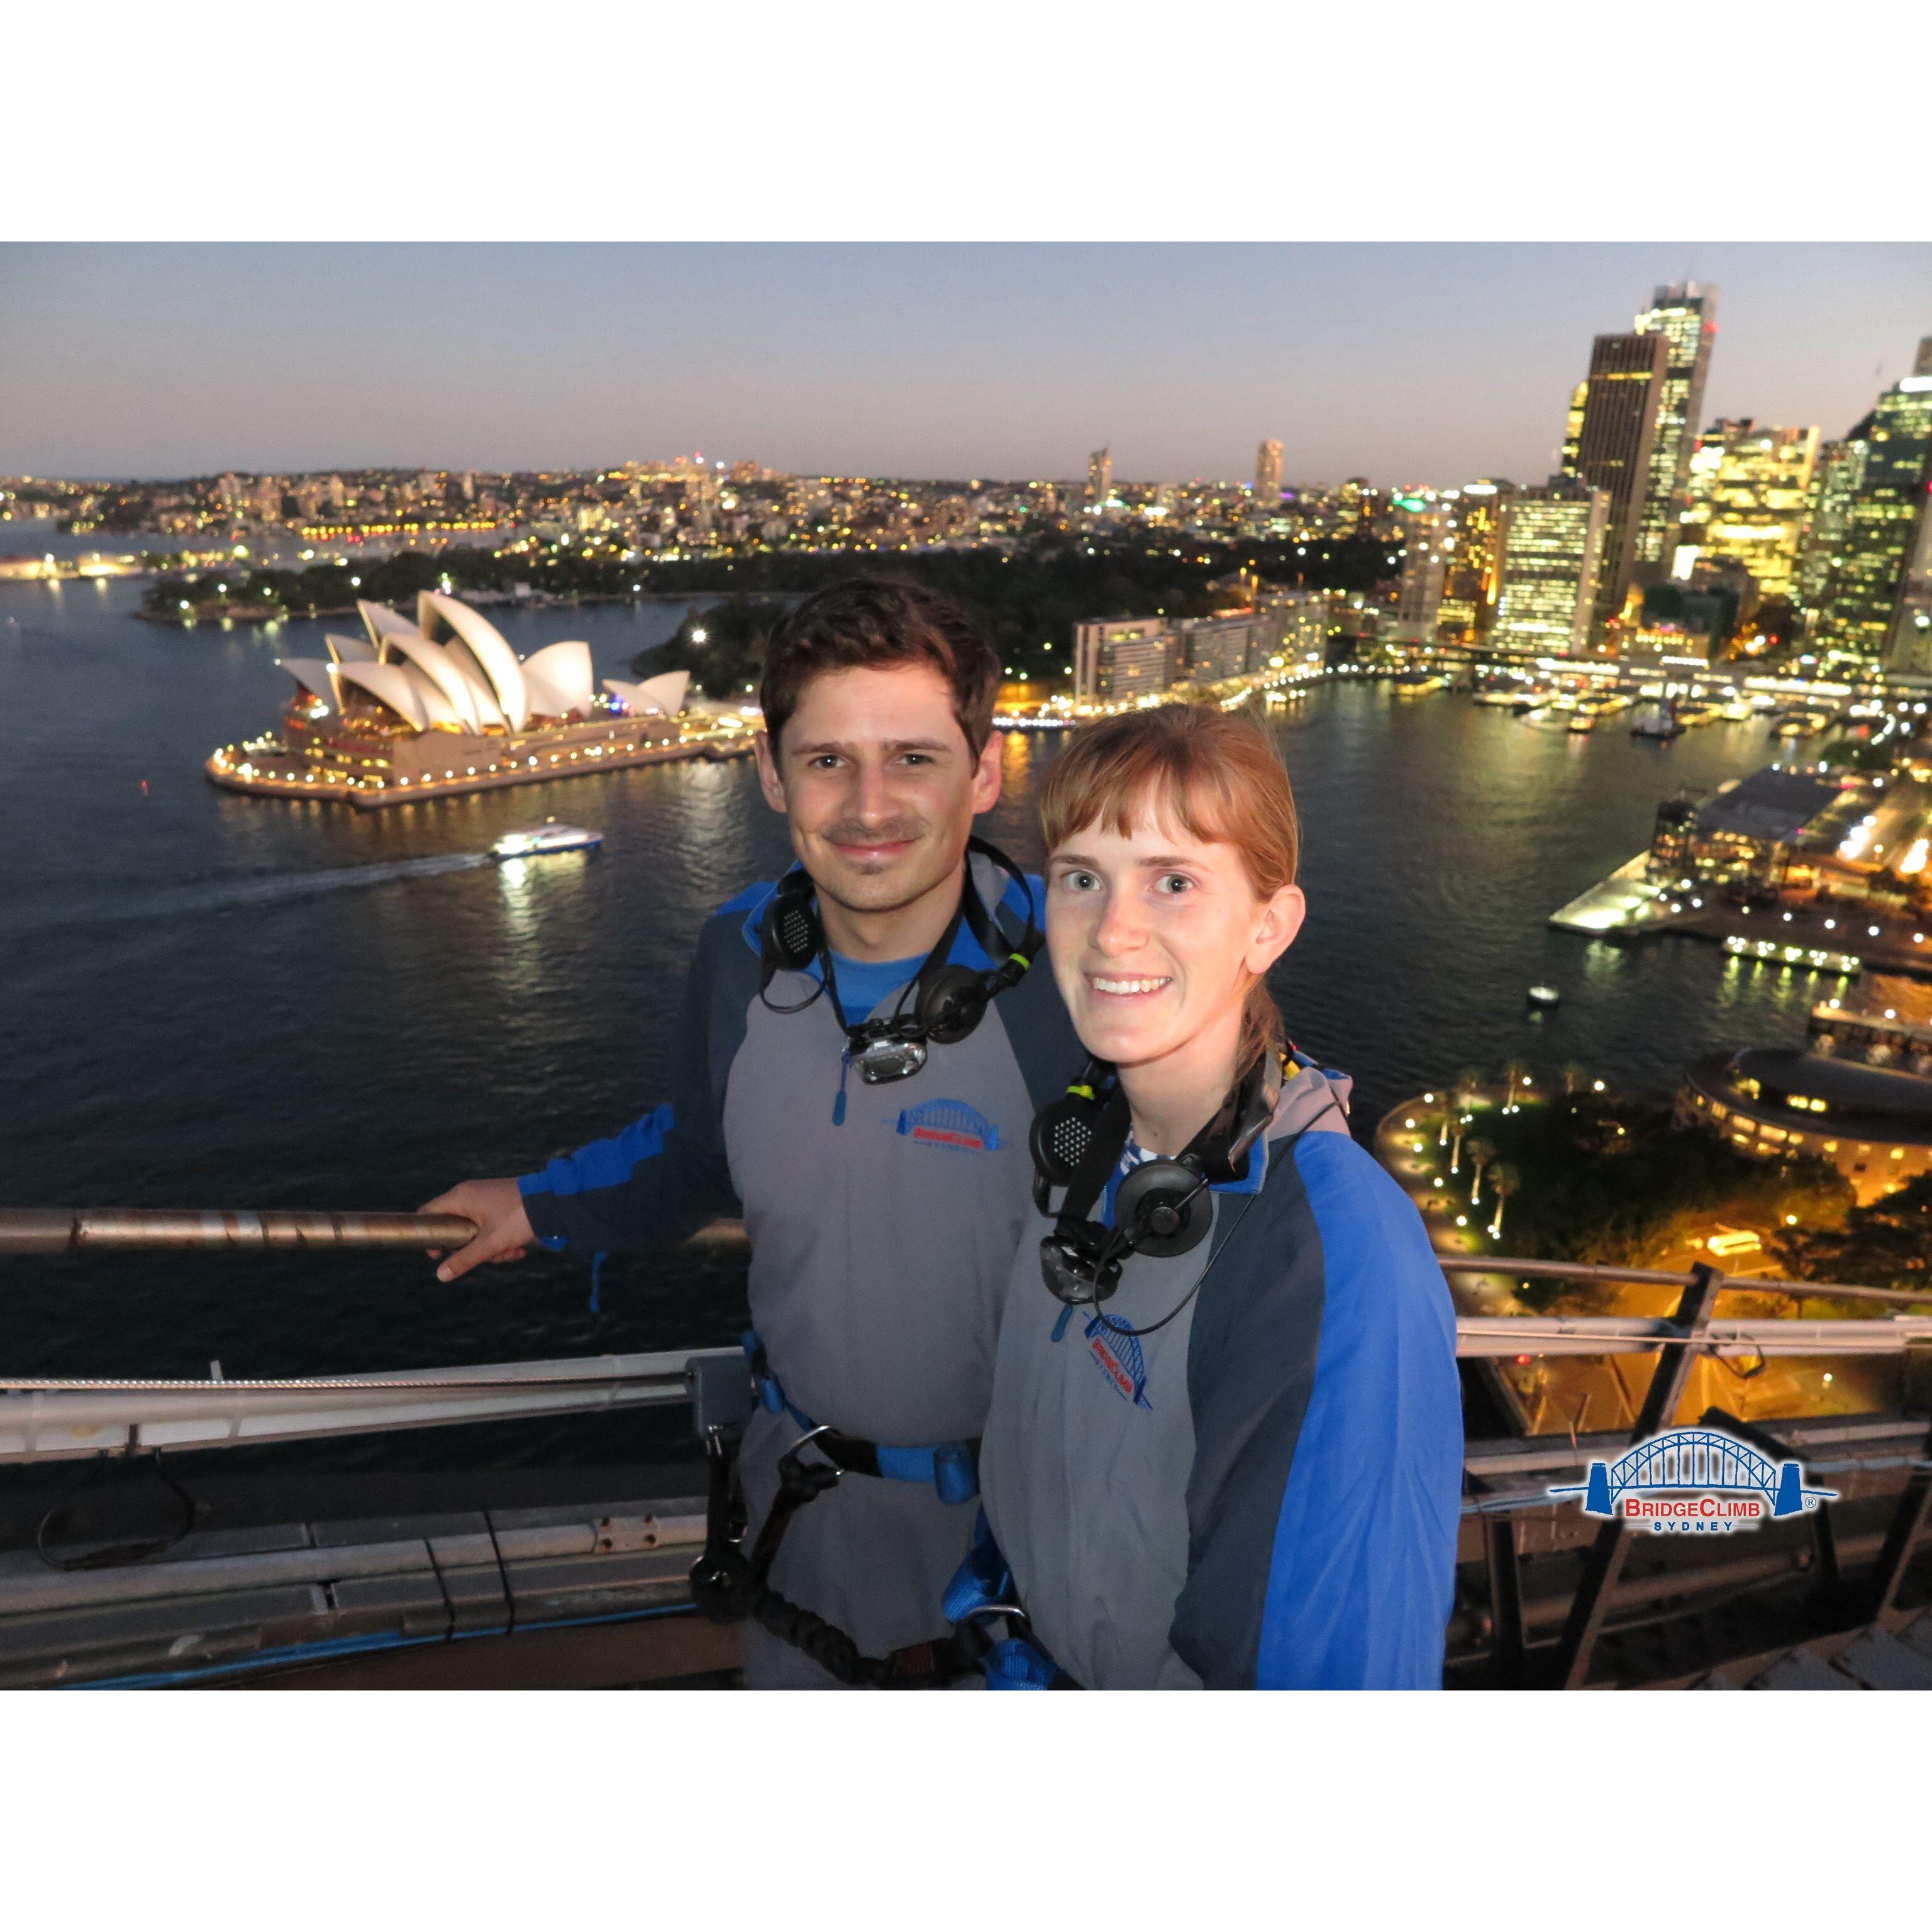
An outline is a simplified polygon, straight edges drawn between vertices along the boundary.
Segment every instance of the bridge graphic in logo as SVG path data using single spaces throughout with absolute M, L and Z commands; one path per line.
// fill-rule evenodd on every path
M 956 1100 L 938 1098 L 898 1113 L 896 1131 L 920 1144 L 958 1152 L 989 1152 L 998 1150 L 1000 1141 L 998 1127 L 972 1106 Z
M 1633 1447 L 1613 1462 L 1592 1460 L 1584 1484 L 1550 1486 L 1550 1496 L 1581 1496 L 1583 1514 L 1645 1525 L 1653 1532 L 1724 1533 L 1797 1515 L 1836 1496 L 1836 1491 L 1805 1486 L 1802 1463 L 1794 1459 L 1774 1459 L 1749 1443 L 1718 1430 L 1700 1427 L 1670 1430 Z

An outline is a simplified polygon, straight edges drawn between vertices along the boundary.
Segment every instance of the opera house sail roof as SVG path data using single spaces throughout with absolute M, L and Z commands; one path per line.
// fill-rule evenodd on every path
M 405 797 L 556 777 L 677 757 L 735 755 L 751 748 L 751 728 L 741 720 L 686 714 L 689 673 L 679 670 L 634 682 L 607 677 L 599 693 L 590 648 L 582 640 L 556 641 L 522 658 L 487 617 L 454 596 L 427 590 L 419 593 L 413 618 L 372 601 L 358 602 L 364 635 L 325 634 L 328 656 L 280 660 L 298 688 L 281 736 L 224 748 L 208 762 L 209 776 L 236 789 L 350 799 L 356 804 L 400 802 Z

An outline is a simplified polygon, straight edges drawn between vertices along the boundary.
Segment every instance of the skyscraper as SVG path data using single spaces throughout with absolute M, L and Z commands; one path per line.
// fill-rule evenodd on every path
M 1604 560 L 1610 511 L 1606 492 L 1558 476 L 1543 486 L 1520 491 L 1509 504 L 1503 533 L 1498 604 L 1490 642 L 1498 647 L 1562 655 L 1580 655 L 1587 645 Z
M 1668 364 L 1670 340 L 1660 332 L 1598 336 L 1594 340 L 1584 416 L 1579 440 L 1576 480 L 1605 493 L 1606 518 L 1603 556 L 1593 620 L 1600 628 L 1622 608 L 1636 562 L 1636 542 L 1652 465 L 1658 415 Z
M 1864 466 L 1868 453 L 1871 418 L 1869 416 L 1841 438 L 1822 445 L 1808 496 L 1805 535 L 1801 544 L 1796 574 L 1796 598 L 1801 607 L 1814 616 L 1821 614 L 1828 600 L 1833 572 L 1850 525 L 1850 511 L 1862 482 Z
M 1112 466 L 1110 448 L 1104 446 L 1090 454 L 1086 500 L 1087 506 L 1096 510 L 1104 506 L 1112 490 Z
M 1446 506 L 1410 513 L 1406 520 L 1405 544 L 1396 605 L 1395 637 L 1403 642 L 1429 641 L 1436 636 L 1449 556 L 1450 512 Z
M 1702 405 L 1712 348 L 1714 339 L 1717 289 L 1689 282 L 1656 289 L 1651 307 L 1636 317 L 1634 328 L 1639 334 L 1662 336 L 1668 345 L 1668 356 L 1636 535 L 1634 561 L 1641 564 L 1668 567 L 1678 539 L 1678 526 L 1698 424 L 1703 421 Z
M 1579 448 L 1589 385 L 1587 380 L 1577 384 L 1572 393 L 1566 416 L 1565 430 L 1558 474 L 1573 480 L 1576 477 Z
M 1279 440 L 1266 440 L 1258 445 L 1256 474 L 1255 493 L 1257 506 L 1265 512 L 1273 512 L 1280 500 L 1282 445 Z
M 1481 479 L 1444 494 L 1450 525 L 1444 540 L 1445 560 L 1443 586 L 1436 615 L 1437 635 L 1448 641 L 1472 641 L 1487 635 L 1494 617 L 1498 586 L 1501 538 L 1508 503 L 1517 492 L 1510 482 Z
M 1862 474 L 1848 509 L 1842 544 L 1836 552 L 1820 627 L 1820 638 L 1830 648 L 1870 661 L 1882 658 L 1895 646 L 1916 650 L 1916 639 L 1898 635 L 1908 603 L 1909 578 L 1917 566 L 1932 453 L 1932 336 L 1921 341 L 1913 373 L 1884 392 L 1871 413 Z
M 1793 597 L 1798 554 L 1818 444 L 1817 428 L 1762 428 L 1745 418 L 1715 423 L 1700 440 L 1692 467 L 1690 500 L 1696 520 L 1682 527 L 1703 559 L 1733 559 L 1750 572 L 1763 598 Z

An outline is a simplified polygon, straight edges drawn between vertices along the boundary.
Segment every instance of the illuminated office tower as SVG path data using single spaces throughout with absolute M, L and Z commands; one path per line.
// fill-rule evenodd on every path
M 1577 476 L 1577 460 L 1583 420 L 1588 392 L 1588 379 L 1577 384 L 1573 391 L 1566 416 L 1565 433 L 1557 473 L 1565 478 L 1574 479 Z
M 1842 542 L 1836 552 L 1819 626 L 1819 638 L 1828 648 L 1871 661 L 1884 658 L 1894 649 L 1916 650 L 1916 638 L 1899 632 L 1917 630 L 1912 573 L 1921 567 L 1920 538 L 1928 490 L 1928 459 L 1932 459 L 1932 336 L 1921 341 L 1913 374 L 1886 390 L 1870 414 L 1862 472 L 1849 506 Z
M 1864 463 L 1868 454 L 1871 418 L 1868 416 L 1842 439 L 1822 444 L 1808 497 L 1805 533 L 1800 546 L 1796 574 L 1796 598 L 1800 607 L 1815 616 L 1821 614 L 1828 600 L 1833 572 L 1850 526 L 1850 512 L 1862 482 Z
M 1165 692 L 1174 680 L 1178 653 L 1176 636 L 1163 618 L 1079 622 L 1074 626 L 1074 695 L 1076 703 L 1108 703 Z
M 1444 586 L 1450 532 L 1450 512 L 1445 506 L 1411 512 L 1406 519 L 1402 572 L 1399 584 L 1394 637 L 1402 642 L 1425 642 L 1435 638 Z
M 1513 483 L 1481 479 L 1444 494 L 1448 520 L 1442 590 L 1436 614 L 1436 634 L 1445 641 L 1472 641 L 1488 635 L 1496 612 L 1502 532 L 1508 502 L 1517 493 Z
M 1634 320 L 1639 334 L 1662 336 L 1669 348 L 1636 542 L 1635 561 L 1641 565 L 1668 566 L 1676 544 L 1690 459 L 1694 449 L 1716 326 L 1717 290 L 1688 282 L 1655 290 L 1652 306 Z
M 1090 454 L 1086 499 L 1087 507 L 1096 510 L 1103 508 L 1111 494 L 1112 486 L 1112 466 L 1110 448 L 1104 447 Z
M 1579 437 L 1576 480 L 1605 494 L 1606 521 L 1593 620 L 1599 628 L 1622 609 L 1634 573 L 1640 520 L 1642 513 L 1669 355 L 1669 338 L 1654 333 L 1599 336 L 1594 340 L 1584 417 Z
M 1701 440 L 1692 464 L 1688 494 L 1694 520 L 1683 526 L 1700 558 L 1734 560 L 1750 572 L 1762 598 L 1793 598 L 1798 552 L 1818 446 L 1817 428 L 1762 427 L 1745 418 L 1716 422 Z
M 1494 646 L 1554 655 L 1580 655 L 1587 646 L 1604 562 L 1610 510 L 1606 492 L 1560 476 L 1545 485 L 1520 491 L 1510 501 L 1504 520 L 1497 608 L 1490 640 Z
M 1266 440 L 1258 445 L 1256 474 L 1255 494 L 1258 506 L 1270 513 L 1279 506 L 1280 500 L 1282 446 L 1279 440 Z

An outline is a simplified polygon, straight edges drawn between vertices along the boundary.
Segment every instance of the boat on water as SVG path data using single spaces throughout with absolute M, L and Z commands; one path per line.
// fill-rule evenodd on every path
M 604 837 L 601 832 L 550 821 L 530 830 L 509 832 L 496 841 L 490 848 L 492 855 L 500 859 L 520 858 L 601 848 Z
M 1598 721 L 1596 714 L 1579 708 L 1570 715 L 1567 728 L 1569 733 L 1574 734 L 1588 734 L 1594 730 Z
M 1478 688 L 1473 694 L 1474 703 L 1481 706 L 1522 711 L 1539 702 L 1539 697 L 1524 686 Z
M 1546 983 L 1539 982 L 1528 987 L 1526 1000 L 1532 1010 L 1552 1010 L 1560 1004 L 1561 995 L 1558 989 Z
M 1673 706 L 1667 698 L 1642 712 L 1630 727 L 1632 736 L 1667 742 L 1682 735 L 1686 728 L 1677 716 Z
M 1715 722 L 1723 716 L 1722 707 L 1715 704 L 1700 700 L 1693 700 L 1678 706 L 1676 715 L 1680 722 L 1686 727 L 1700 726 Z
M 1447 676 L 1439 673 L 1423 670 L 1414 670 L 1398 674 L 1391 681 L 1391 688 L 1394 695 L 1401 698 L 1414 698 L 1446 688 L 1448 682 Z

